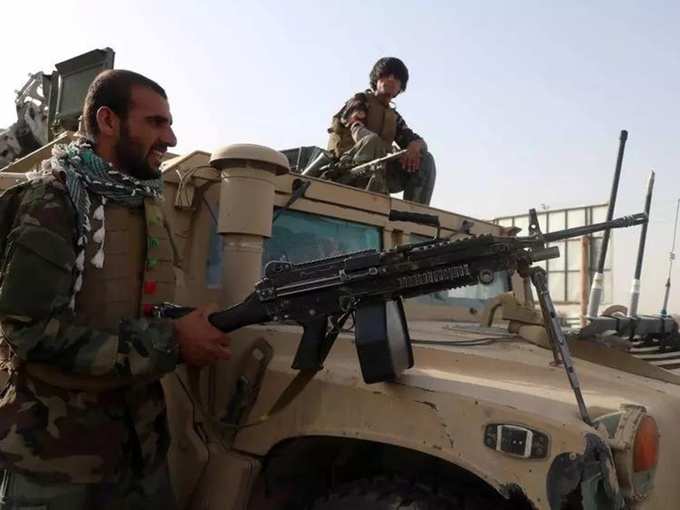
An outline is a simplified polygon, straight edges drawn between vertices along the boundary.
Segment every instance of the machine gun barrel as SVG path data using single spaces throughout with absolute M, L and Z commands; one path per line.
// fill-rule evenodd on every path
M 542 234 L 544 241 L 548 242 L 552 242 L 586 235 L 601 231 L 607 231 L 610 229 L 623 228 L 647 223 L 648 218 L 646 213 L 636 213 L 638 214 L 620 217 L 612 220 L 584 226 L 571 228 L 554 232 Z

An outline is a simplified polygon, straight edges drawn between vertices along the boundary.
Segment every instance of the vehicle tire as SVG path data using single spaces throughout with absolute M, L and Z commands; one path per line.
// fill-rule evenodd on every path
M 367 480 L 360 480 L 339 487 L 327 496 L 316 501 L 312 506 L 311 510 L 461 510 L 473 507 L 463 506 L 462 498 L 452 495 L 438 494 L 426 485 L 416 484 L 407 480 L 397 479 L 378 478 Z

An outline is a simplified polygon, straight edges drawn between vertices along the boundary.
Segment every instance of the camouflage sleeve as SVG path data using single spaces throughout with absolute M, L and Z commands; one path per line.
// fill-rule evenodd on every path
M 368 110 L 366 95 L 365 93 L 357 93 L 348 100 L 346 102 L 343 106 L 333 117 L 331 125 L 328 131 L 331 132 L 338 132 L 342 130 L 351 127 L 348 122 L 349 119 L 352 114 L 358 112 L 362 112 L 365 114 Z
M 416 140 L 421 140 L 424 144 L 425 142 L 422 137 L 409 128 L 402 116 L 396 111 L 397 121 L 395 141 L 399 146 L 400 148 L 404 149 L 412 142 Z M 427 150 L 426 146 L 424 150 Z
M 365 93 L 357 93 L 347 101 L 340 112 L 340 116 L 343 123 L 348 127 L 348 121 L 352 114 L 357 113 L 362 113 L 365 115 L 368 111 L 367 97 Z
M 173 370 L 179 360 L 172 321 L 164 319 L 128 319 L 121 322 L 118 332 L 103 331 L 74 323 L 74 315 L 69 306 L 74 279 L 75 251 L 75 212 L 66 193 L 55 183 L 47 184 L 38 182 L 28 187 L 18 208 L 13 227 L 7 239 L 2 268 L 0 288 L 0 321 L 3 335 L 16 355 L 22 360 L 49 363 L 69 372 L 92 375 L 146 376 L 165 373 Z

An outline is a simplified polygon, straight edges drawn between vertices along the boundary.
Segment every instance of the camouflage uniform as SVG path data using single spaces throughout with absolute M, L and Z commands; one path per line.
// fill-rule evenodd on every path
M 179 360 L 172 321 L 143 317 L 119 317 L 117 328 L 96 328 L 79 316 L 80 304 L 76 301 L 75 312 L 71 307 L 77 262 L 77 211 L 62 179 L 48 175 L 23 185 L 11 231 L 6 240 L 0 287 L 0 322 L 4 339 L 13 353 L 9 382 L 0 398 L 0 466 L 5 469 L 0 508 L 136 508 L 133 497 L 165 492 L 167 500 L 150 505 L 146 500 L 145 508 L 168 508 L 172 503 L 166 463 L 169 435 L 160 376 L 173 370 Z M 120 388 L 100 392 L 63 389 L 32 376 L 26 368 L 37 362 L 56 367 L 66 375 L 103 376 L 127 382 Z M 139 286 L 122 289 L 121 299 L 139 303 L 142 281 Z M 88 266 L 82 274 L 86 280 L 97 269 Z
M 45 484 L 11 471 L 5 471 L 0 484 L 0 507 L 4 510 L 72 510 L 81 509 L 114 510 L 169 510 L 176 509 L 176 504 L 169 480 L 167 465 L 150 475 L 138 480 L 131 474 L 115 483 L 85 484 L 57 483 Z

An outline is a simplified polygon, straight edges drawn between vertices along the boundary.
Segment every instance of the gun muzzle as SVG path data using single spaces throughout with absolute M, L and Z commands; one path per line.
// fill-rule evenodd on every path
M 638 213 L 633 215 L 625 216 L 612 220 L 612 228 L 619 228 L 639 225 L 648 223 L 648 216 L 646 212 Z

